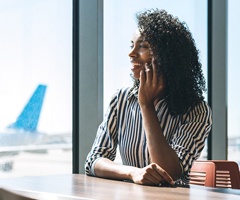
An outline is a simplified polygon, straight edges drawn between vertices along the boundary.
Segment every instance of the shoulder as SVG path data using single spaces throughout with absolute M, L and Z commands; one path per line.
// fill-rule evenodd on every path
M 125 98 L 127 98 L 130 92 L 131 88 L 129 87 L 123 87 L 125 88 L 121 88 L 116 90 L 115 91 L 112 96 L 112 100 L 113 98 L 117 99 L 122 98 L 120 99 Z
M 211 109 L 209 105 L 206 101 L 205 102 L 204 100 L 200 102 L 191 109 L 193 113 L 194 112 L 196 114 L 205 113 L 207 113 L 211 114 L 212 113 Z
M 112 94 L 110 102 L 110 106 L 113 107 L 114 107 L 120 104 L 125 104 L 123 103 L 127 102 L 129 92 L 131 88 L 129 87 L 123 87 L 125 88 L 116 89 L 114 93 Z
M 209 121 L 210 124 L 212 120 L 212 111 L 209 105 L 206 101 L 205 102 L 204 100 L 200 102 L 190 109 L 187 113 L 188 118 L 194 118 L 202 121 L 202 120 L 206 121 L 205 120 Z
M 124 87 L 117 90 L 122 94 L 128 94 L 130 92 L 131 88 L 132 87 Z

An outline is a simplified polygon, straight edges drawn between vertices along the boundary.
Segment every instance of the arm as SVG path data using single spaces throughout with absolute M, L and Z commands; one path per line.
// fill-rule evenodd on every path
M 139 168 L 131 166 L 120 165 L 111 161 L 111 160 L 105 158 L 101 158 L 97 160 L 97 161 L 94 168 L 95 174 L 96 176 L 106 178 L 121 180 L 132 180 L 134 183 L 146 185 L 159 185 L 163 180 L 167 182 L 173 186 L 174 182 L 167 172 L 154 163 L 147 166 L 143 168 Z
M 103 121 L 98 128 L 97 132 L 96 137 L 92 146 L 91 150 L 88 154 L 85 163 L 85 173 L 88 175 L 95 175 L 94 172 L 95 164 L 97 160 L 103 157 L 113 161 L 115 159 L 118 140 L 117 136 L 116 123 L 117 123 L 116 116 L 117 93 L 115 93 L 112 98 L 110 104 L 106 113 Z
M 139 98 L 139 102 L 142 114 L 143 120 L 143 125 L 146 133 L 147 143 L 152 164 L 155 163 L 164 169 L 175 179 L 179 178 L 182 172 L 178 157 L 176 153 L 170 146 L 166 140 L 164 136 L 160 125 L 157 116 L 155 109 L 154 102 L 158 97 L 164 94 L 164 81 L 162 76 L 158 78 L 156 70 L 155 62 L 152 60 L 152 68 L 146 65 L 146 72 L 141 71 L 140 79 Z
M 185 115 L 183 124 L 179 127 L 173 137 L 171 142 L 171 146 L 175 151 L 181 161 L 183 169 L 183 176 L 187 176 L 191 168 L 193 162 L 200 156 L 203 149 L 205 145 L 205 141 L 208 136 L 212 126 L 212 113 L 211 109 L 206 102 L 202 101 L 194 107 Z
M 117 99 L 118 98 L 114 97 L 111 102 L 107 114 L 106 113 L 103 123 L 99 127 L 98 131 L 97 136 L 93 145 L 92 149 L 88 155 L 85 165 L 86 173 L 88 175 L 94 175 L 100 177 L 113 179 L 126 180 L 131 180 L 135 183 L 139 184 L 152 185 L 158 185 L 163 179 L 162 177 L 171 184 L 173 184 L 173 181 L 169 175 L 162 169 L 158 166 L 154 164 L 149 165 L 144 168 L 136 168 L 136 167 L 120 165 L 113 162 L 115 155 L 116 147 L 118 142 L 117 139 L 117 129 L 116 125 L 117 117 L 116 113 L 117 103 Z
M 143 123 L 146 134 L 148 148 L 151 160 L 152 163 L 156 163 L 157 164 L 167 171 L 173 179 L 176 179 L 180 177 L 182 172 L 178 157 L 176 153 L 170 146 L 166 140 L 162 132 L 162 130 L 159 124 L 158 118 L 157 118 L 154 106 L 142 106 L 141 108 L 143 119 Z

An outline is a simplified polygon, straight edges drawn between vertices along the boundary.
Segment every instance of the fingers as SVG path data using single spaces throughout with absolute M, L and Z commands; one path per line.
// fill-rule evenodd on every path
M 154 183 L 154 185 L 159 185 L 159 184 L 163 179 L 163 177 L 155 170 L 153 166 L 151 168 L 147 169 L 148 174 L 150 175 L 148 179 L 151 180 L 152 183 Z
M 145 185 L 156 185 L 158 186 L 160 182 L 164 181 L 163 180 L 163 177 L 154 169 L 152 165 L 149 165 L 142 169 L 143 171 L 142 177 L 140 179 L 138 183 Z
M 150 83 L 151 85 L 151 83 L 155 83 L 157 86 L 160 78 L 157 70 L 157 64 L 155 59 L 153 58 L 151 62 L 152 63 L 145 63 L 145 70 L 142 72 L 145 76 L 146 81 Z
M 140 80 L 139 78 L 140 82 L 140 86 L 141 88 L 144 84 L 146 80 L 146 76 L 144 71 L 142 69 L 140 72 Z
M 174 185 L 174 182 L 171 176 L 163 169 L 159 166 L 160 165 L 155 164 L 153 166 L 158 173 L 160 174 L 163 179 L 171 185 Z
M 141 70 L 140 73 L 140 86 L 146 83 L 151 84 L 152 82 L 153 75 L 153 71 L 151 65 L 146 63 L 145 64 L 145 70 Z
M 158 165 L 155 163 L 153 163 L 143 168 L 141 168 L 135 171 L 134 172 L 132 178 L 133 176 L 133 181 L 138 184 L 149 185 L 158 185 L 156 186 L 162 185 L 166 185 L 166 183 L 173 186 L 174 184 L 174 182 L 170 175 L 163 169 Z
M 152 82 L 153 76 L 153 72 L 151 64 L 147 64 L 146 62 L 145 67 L 146 81 L 148 82 Z
M 149 82 L 156 81 L 158 81 L 158 78 L 157 67 L 155 59 L 153 58 L 151 62 L 152 63 L 145 63 L 145 69 L 143 70 L 141 70 L 140 74 L 140 78 L 142 76 L 143 79 Z
M 164 179 L 160 178 L 162 179 L 157 179 L 156 177 L 151 174 L 147 174 L 149 175 L 146 177 L 145 176 L 145 181 L 142 183 L 145 185 L 159 185 L 159 183 L 162 182 L 160 181 Z

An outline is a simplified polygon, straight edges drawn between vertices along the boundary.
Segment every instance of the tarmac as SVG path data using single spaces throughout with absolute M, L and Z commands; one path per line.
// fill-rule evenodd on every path
M 72 172 L 72 150 L 64 150 L 58 149 L 56 150 L 50 150 L 47 152 L 32 153 L 28 152 L 22 152 L 18 155 L 13 156 L 8 159 L 12 161 L 12 167 L 13 168 L 8 171 L 6 171 L 0 170 L 0 178 L 20 177 L 23 176 L 40 176 L 44 175 L 63 174 L 71 174 Z

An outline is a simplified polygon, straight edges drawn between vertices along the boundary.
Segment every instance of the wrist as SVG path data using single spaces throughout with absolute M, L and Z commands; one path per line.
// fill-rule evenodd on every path
M 134 175 L 138 169 L 139 168 L 135 167 L 129 166 L 129 169 L 127 175 L 129 180 L 134 181 Z
M 155 110 L 155 108 L 154 103 L 151 103 L 147 104 L 140 104 L 140 107 L 141 111 L 144 111 L 142 112 L 146 111 Z

